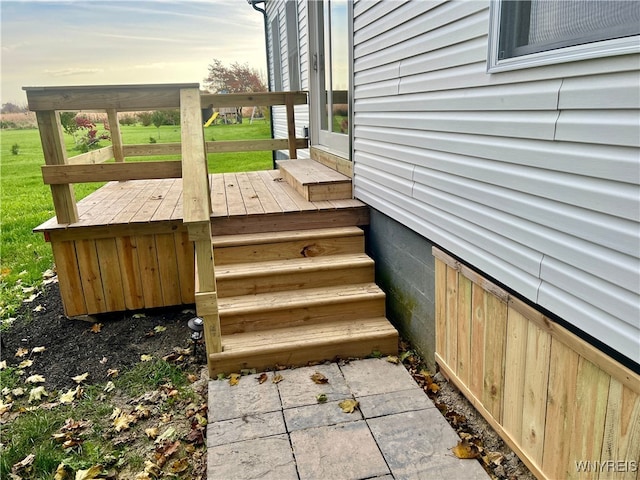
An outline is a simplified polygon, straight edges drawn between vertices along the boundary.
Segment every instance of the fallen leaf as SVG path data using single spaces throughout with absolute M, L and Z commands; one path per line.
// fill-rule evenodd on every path
M 89 374 L 88 372 L 83 373 L 85 374 L 78 375 L 74 377 L 72 377 L 72 380 L 78 384 L 82 383 L 83 382 L 88 378 Z
M 153 328 L 156 333 L 160 333 L 165 331 L 168 329 L 164 326 L 157 326 Z
M 261 373 L 257 379 L 260 385 L 266 382 L 268 378 L 268 377 L 267 373 Z
M 146 315 L 143 313 L 137 313 L 131 316 L 133 317 L 131 318 L 135 319 L 146 318 Z
M 316 371 L 311 377 L 310 377 L 313 382 L 317 384 L 325 384 L 329 383 L 329 380 L 322 374 Z
M 397 364 L 399 363 L 399 358 L 396 356 L 387 356 L 386 359 L 386 361 L 390 363 Z
M 29 352 L 29 350 L 25 348 L 19 347 L 15 355 L 17 357 L 22 357 L 26 356 Z
M 19 462 L 18 462 L 12 466 L 12 472 L 15 473 L 29 466 L 33 463 L 35 459 L 35 455 L 33 454 L 28 454 L 24 459 Z
M 144 354 L 142 356 L 141 354 L 140 360 L 143 362 L 147 362 L 152 360 L 153 358 L 153 356 L 152 355 Z
M 486 456 L 484 458 L 486 459 L 484 463 L 490 464 L 492 463 L 496 465 L 501 465 L 501 464 L 504 460 L 504 456 L 502 453 L 498 452 L 488 452 Z
M 135 416 L 122 411 L 117 407 L 112 414 L 112 418 L 114 418 L 113 423 L 116 431 L 119 432 L 124 430 L 128 430 L 132 424 L 136 423 L 137 419 Z
M 154 478 L 160 475 L 160 467 L 154 463 L 150 461 L 146 460 L 148 461 L 145 461 L 145 467 L 144 472 L 153 476 Z
M 75 480 L 88 480 L 95 479 L 102 471 L 102 465 L 95 465 L 90 468 L 86 470 L 78 470 L 76 473 Z
M 24 389 L 20 387 L 18 387 L 11 390 L 11 394 L 15 397 L 20 397 L 24 395 L 25 393 Z M 37 387 L 40 388 L 45 388 L 43 387 Z
M 189 460 L 186 456 L 185 458 L 176 460 L 170 463 L 168 467 L 167 466 L 167 471 L 170 473 L 181 473 L 185 471 L 186 471 L 189 466 Z
M 103 358 L 98 362 L 101 364 L 106 364 L 108 360 L 106 356 L 105 358 L 103 355 Z
M 53 277 L 56 275 L 54 271 L 51 269 L 47 269 L 42 273 L 42 277 L 45 279 L 48 279 Z
M 38 347 L 34 347 L 31 351 L 33 353 L 41 353 L 45 351 L 47 347 L 41 346 Z
M 155 443 L 160 444 L 164 441 L 172 439 L 175 436 L 176 432 L 174 427 L 169 427 L 156 439 Z
M 198 376 L 193 374 L 187 374 L 187 378 L 190 383 L 196 383 L 194 382 L 198 381 Z
M 189 433 L 185 438 L 186 441 L 192 444 L 196 445 L 200 445 L 204 444 L 204 438 L 203 429 L 197 428 L 192 425 L 192 428 Z
M 10 411 L 13 405 L 13 403 L 4 403 L 3 400 L 0 400 L 0 415 L 2 415 L 7 412 Z
M 241 375 L 237 373 L 231 373 L 229 377 L 229 384 L 232 386 L 238 385 Z
M 64 463 L 60 463 L 55 471 L 54 480 L 65 480 L 69 478 L 70 474 L 70 468 L 66 465 Z
M 283 376 L 279 374 L 274 374 L 272 379 L 272 383 L 277 384 L 284 380 Z
M 322 394 L 318 394 L 316 397 L 318 403 L 326 403 L 328 399 L 326 394 L 324 393 L 320 393 Z
M 20 363 L 18 366 L 19 369 L 22 369 L 27 368 L 33 365 L 33 361 L 29 359 L 21 362 Z
M 34 401 L 40 401 L 42 400 L 42 396 L 48 396 L 48 393 L 46 391 L 44 386 L 40 386 L 34 388 L 30 390 L 28 403 L 32 403 Z
M 358 406 L 359 406 L 359 402 L 355 400 L 351 399 L 348 399 L 341 401 L 338 405 L 342 410 L 345 413 L 353 413 Z
M 44 311 L 45 311 L 45 307 L 42 305 L 40 304 L 33 308 L 33 312 L 38 313 Z
M 91 328 L 91 332 L 94 333 L 100 333 L 101 329 L 103 326 L 103 324 L 99 323 L 95 323 Z
M 465 439 L 460 441 L 459 441 L 457 445 L 451 449 L 453 453 L 457 458 L 462 459 L 474 459 L 478 457 L 480 453 L 477 446 L 471 443 Z
M 115 389 L 115 385 L 112 381 L 108 381 L 105 386 L 103 390 L 104 392 L 108 393 L 114 390 Z
M 35 374 L 30 376 L 24 381 L 27 383 L 43 383 L 45 382 L 45 378 L 41 375 L 37 374 Z
M 67 404 L 72 403 L 75 399 L 77 394 L 78 394 L 80 388 L 78 385 L 75 389 L 71 389 L 66 392 L 67 393 L 61 394 L 59 399 L 60 403 Z
M 157 427 L 152 427 L 154 428 L 149 428 L 145 429 L 145 433 L 149 439 L 153 440 L 157 438 L 159 434 L 159 431 Z
M 7 368 L 7 362 L 6 360 L 2 360 L 1 362 L 0 360 L 0 370 L 3 370 Z
M 108 369 L 106 374 L 108 378 L 114 378 L 118 376 L 119 372 L 119 370 L 117 369 Z

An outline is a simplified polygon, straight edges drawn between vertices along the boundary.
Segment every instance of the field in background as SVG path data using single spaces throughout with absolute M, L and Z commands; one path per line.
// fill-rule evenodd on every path
M 43 184 L 40 167 L 44 162 L 38 129 L 33 128 L 21 129 L 0 129 L 0 207 L 1 211 L 0 252 L 0 321 L 12 317 L 24 298 L 43 281 L 42 273 L 53 267 L 53 259 L 50 247 L 44 242 L 43 237 L 32 233 L 33 228 L 54 216 L 50 188 Z M 209 170 L 213 173 L 272 169 L 272 152 L 259 152 L 210 154 L 208 158 Z M 205 141 L 238 140 L 257 138 L 270 138 L 269 122 L 262 120 L 254 121 L 251 126 L 247 119 L 244 124 L 230 125 L 213 125 L 205 129 Z M 180 142 L 180 128 L 175 126 L 136 126 L 121 126 L 124 144 L 136 143 L 149 144 L 152 138 L 158 143 Z M 99 188 L 102 184 L 93 183 L 74 185 L 77 201 Z M 2 121 L 16 122 L 31 115 L 35 123 L 35 117 L 32 112 L 13 114 L 2 114 Z M 73 137 L 64 135 L 69 156 L 77 155 Z M 179 155 L 178 156 L 146 157 L 143 160 L 179 159 Z M 102 141 L 100 146 L 107 146 L 109 142 Z

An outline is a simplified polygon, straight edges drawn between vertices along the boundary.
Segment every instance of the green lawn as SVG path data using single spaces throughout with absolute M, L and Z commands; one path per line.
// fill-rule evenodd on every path
M 54 265 L 50 246 L 45 243 L 41 235 L 32 234 L 32 229 L 52 217 L 54 213 L 50 190 L 42 181 L 40 166 L 44 164 L 38 129 L 22 130 L 0 130 L 0 209 L 1 213 L 0 252 L 0 321 L 13 316 L 27 290 L 33 286 L 37 287 L 42 282 L 42 273 Z M 208 161 L 210 172 L 254 171 L 272 168 L 272 152 L 246 152 L 239 153 L 209 154 Z M 269 123 L 264 121 L 254 122 L 252 126 L 246 121 L 238 125 L 213 125 L 205 129 L 205 140 L 210 141 L 261 138 L 270 138 Z M 159 143 L 180 142 L 180 127 L 163 126 L 159 129 L 153 126 L 146 127 L 138 126 L 121 126 L 123 142 L 127 144 L 149 144 L 151 136 Z M 76 200 L 80 199 L 102 186 L 96 183 L 75 185 Z M 75 156 L 73 137 L 65 136 L 69 156 Z M 179 156 L 145 157 L 144 160 L 179 159 Z M 12 154 L 12 147 L 17 144 L 20 148 L 17 155 Z M 103 141 L 102 146 L 109 144 Z

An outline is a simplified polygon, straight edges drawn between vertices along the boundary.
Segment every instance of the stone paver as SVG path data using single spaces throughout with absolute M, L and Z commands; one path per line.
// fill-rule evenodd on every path
M 258 375 L 243 376 L 237 386 L 231 386 L 228 381 L 212 381 L 209 388 L 208 465 L 208 479 L 215 480 L 277 479 L 282 480 L 360 480 L 369 479 L 389 480 L 454 479 L 477 480 L 489 478 L 477 461 L 457 459 L 450 451 L 460 439 L 402 365 L 393 364 L 381 359 L 356 360 L 344 365 L 327 364 L 277 372 L 284 377 L 280 383 L 274 385 L 270 379 L 262 385 L 257 381 Z M 360 402 L 360 407 L 350 414 L 343 413 L 337 404 L 345 398 L 354 398 Z M 316 370 L 330 380 L 325 384 L 315 384 L 310 378 Z M 319 404 L 316 397 L 323 392 L 328 402 Z
M 478 462 L 457 459 L 450 450 L 460 440 L 458 436 L 436 408 L 431 408 L 370 419 L 367 422 L 388 464 L 395 479 L 413 479 L 432 478 L 453 479 L 462 478 L 470 480 L 487 478 L 487 475 Z
M 340 401 L 334 401 L 321 404 L 311 405 L 287 409 L 284 411 L 284 415 L 287 429 L 290 432 L 298 430 L 321 426 L 326 426 L 363 419 L 361 412 L 357 409 L 351 413 L 344 413 L 339 406 Z
M 403 366 L 399 364 L 394 364 L 382 359 L 368 359 L 355 362 L 351 362 L 341 367 L 343 374 L 350 389 L 356 397 L 372 395 L 413 389 L 417 388 L 415 381 Z
M 211 423 L 208 425 L 207 434 L 207 446 L 210 447 L 246 440 L 286 433 L 285 423 L 281 411 L 275 412 L 252 414 L 247 414 L 239 418 Z
M 361 479 L 384 475 L 390 472 L 387 465 L 371 434 L 366 422 L 358 421 L 331 426 L 319 427 L 291 432 L 290 436 L 298 468 L 300 480 Z
M 298 480 L 295 461 L 292 453 L 289 439 L 286 434 L 223 445 L 207 449 L 208 457 L 207 480 Z
M 289 370 L 279 372 L 283 377 L 283 381 L 278 384 L 283 407 L 287 408 L 318 404 L 317 397 L 320 394 L 325 394 L 328 401 L 351 398 L 351 393 L 343 375 L 337 364 L 328 364 Z M 311 376 L 316 372 L 320 373 L 328 379 L 328 383 L 324 384 L 317 384 L 312 381 Z

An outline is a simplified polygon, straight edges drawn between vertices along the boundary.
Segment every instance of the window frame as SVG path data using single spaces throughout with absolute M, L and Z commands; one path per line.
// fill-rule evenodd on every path
M 636 35 L 606 40 L 597 40 L 593 42 L 578 45 L 564 46 L 540 52 L 530 53 L 503 59 L 499 58 L 500 41 L 506 35 L 500 28 L 504 4 L 503 0 L 493 0 L 490 4 L 490 21 L 488 43 L 487 73 L 496 73 L 563 63 L 613 56 L 640 53 L 640 35 Z

